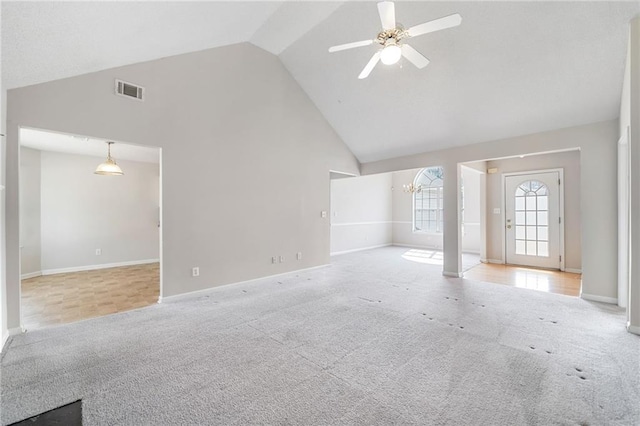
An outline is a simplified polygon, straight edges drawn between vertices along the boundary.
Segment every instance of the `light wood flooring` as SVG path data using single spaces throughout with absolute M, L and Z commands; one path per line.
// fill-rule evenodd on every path
M 579 274 L 557 271 L 522 267 L 511 265 L 487 264 L 482 263 L 464 272 L 464 278 L 474 280 L 537 290 L 552 293 L 574 296 L 580 296 L 581 280 L 582 276 Z
M 22 321 L 25 328 L 32 329 L 52 325 L 62 324 L 148 306 L 157 303 L 159 295 L 159 263 L 148 264 L 43 276 L 22 280 Z

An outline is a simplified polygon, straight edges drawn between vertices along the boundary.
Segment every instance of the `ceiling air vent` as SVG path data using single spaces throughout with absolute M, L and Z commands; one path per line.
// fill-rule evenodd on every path
M 120 80 L 116 79 L 115 84 L 116 94 L 122 96 L 135 99 L 142 101 L 144 100 L 144 87 L 140 86 Z

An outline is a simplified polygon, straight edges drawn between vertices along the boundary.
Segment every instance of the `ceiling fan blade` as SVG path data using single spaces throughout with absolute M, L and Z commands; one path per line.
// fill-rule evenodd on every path
M 379 51 L 375 53 L 362 71 L 358 77 L 359 79 L 363 79 L 367 77 L 379 61 L 381 53 L 380 51 Z
M 407 30 L 409 35 L 413 37 L 449 28 L 454 27 L 460 25 L 462 19 L 459 14 L 454 14 L 448 16 L 417 25 L 412 27 Z
M 421 69 L 427 66 L 430 61 L 424 56 L 416 50 L 407 44 L 403 44 L 401 47 L 403 56 L 412 63 L 418 68 Z
M 363 40 L 365 41 L 361 41 L 344 44 L 335 46 L 329 48 L 329 52 L 331 53 L 335 52 L 354 48 L 371 45 L 374 41 L 372 40 Z
M 382 1 L 377 4 L 382 26 L 384 30 L 396 29 L 395 8 L 394 3 L 390 1 Z

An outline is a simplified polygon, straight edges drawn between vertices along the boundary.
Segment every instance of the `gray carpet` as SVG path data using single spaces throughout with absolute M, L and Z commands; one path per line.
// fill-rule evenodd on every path
M 529 290 L 441 277 L 440 267 L 403 260 L 405 248 L 391 247 L 333 257 L 331 266 L 291 275 L 218 288 L 198 297 L 59 327 L 35 331 L 13 338 L 1 362 L 1 420 L 4 425 L 82 398 L 85 425 L 301 424 L 308 425 L 346 424 L 497 425 L 539 424 L 640 425 L 640 337 L 625 332 L 623 311 L 613 306 Z

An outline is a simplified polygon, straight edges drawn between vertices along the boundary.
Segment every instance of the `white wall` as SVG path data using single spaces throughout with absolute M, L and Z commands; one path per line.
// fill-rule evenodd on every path
M 464 190 L 464 209 L 462 217 L 463 234 L 462 235 L 462 251 L 468 253 L 482 254 L 483 234 L 482 228 L 483 216 L 482 207 L 484 204 L 482 198 L 486 195 L 483 189 L 482 180 L 483 174 L 476 170 L 469 167 L 461 167 Z
M 20 228 L 21 262 L 21 275 L 25 277 L 37 275 L 41 272 L 41 152 L 30 148 L 20 147 L 20 177 L 21 181 L 20 194 L 21 215 Z
M 42 270 L 47 274 L 62 269 L 69 269 L 117 263 L 154 260 L 159 258 L 159 164 L 117 160 L 125 174 L 121 176 L 102 176 L 93 173 L 97 165 L 103 162 L 105 158 L 41 151 L 41 226 Z M 21 205 L 21 220 L 29 213 L 27 206 Z M 96 249 L 101 249 L 101 255 L 95 255 Z
M 435 233 L 413 232 L 413 195 L 403 191 L 403 185 L 407 185 L 414 182 L 418 173 L 422 168 L 413 169 L 398 171 L 393 173 L 393 185 L 394 189 L 393 194 L 393 244 L 398 245 L 422 248 L 438 249 L 442 249 L 443 245 L 442 234 Z
M 361 164 L 362 174 L 371 174 L 409 169 L 419 167 L 440 165 L 444 167 L 445 176 L 455 175 L 460 163 L 571 149 L 580 148 L 580 200 L 582 227 L 581 240 L 582 246 L 583 296 L 616 303 L 617 299 L 617 145 L 619 130 L 618 119 L 604 122 L 551 131 L 437 151 L 376 162 Z M 460 245 L 461 241 L 457 215 L 446 215 L 444 234 L 444 273 L 450 275 L 459 275 L 461 268 Z M 459 180 L 445 179 L 445 209 L 454 212 L 459 204 Z
M 359 163 L 285 68 L 277 57 L 248 43 L 181 55 L 12 90 L 8 92 L 7 177 L 7 310 L 9 328 L 19 325 L 18 209 L 18 128 L 23 126 L 162 148 L 163 202 L 163 297 L 171 296 L 221 285 L 329 263 L 330 221 L 319 214 L 330 209 L 329 169 L 359 174 Z M 146 87 L 144 103 L 127 99 L 112 94 L 115 77 Z M 281 255 L 286 259 L 284 263 L 272 264 L 271 257 Z M 193 266 L 200 266 L 200 277 L 190 277 Z M 294 261 L 296 252 L 303 252 L 302 260 Z
M 492 213 L 495 208 L 502 208 L 503 192 L 502 176 L 506 173 L 532 171 L 559 168 L 564 169 L 564 191 L 565 201 L 564 218 L 565 240 L 565 268 L 575 271 L 581 271 L 582 265 L 580 194 L 581 190 L 580 179 L 580 155 L 579 151 L 564 152 L 507 159 L 487 162 L 487 168 L 498 168 L 497 173 L 487 175 L 487 253 L 488 259 L 500 261 L 504 261 L 502 254 L 504 243 L 502 231 L 504 224 L 504 210 L 499 214 Z M 595 194 L 589 194 L 589 197 L 598 198 Z
M 392 175 L 388 173 L 369 176 L 338 179 L 331 180 L 331 253 L 335 254 L 362 249 L 392 244 Z

